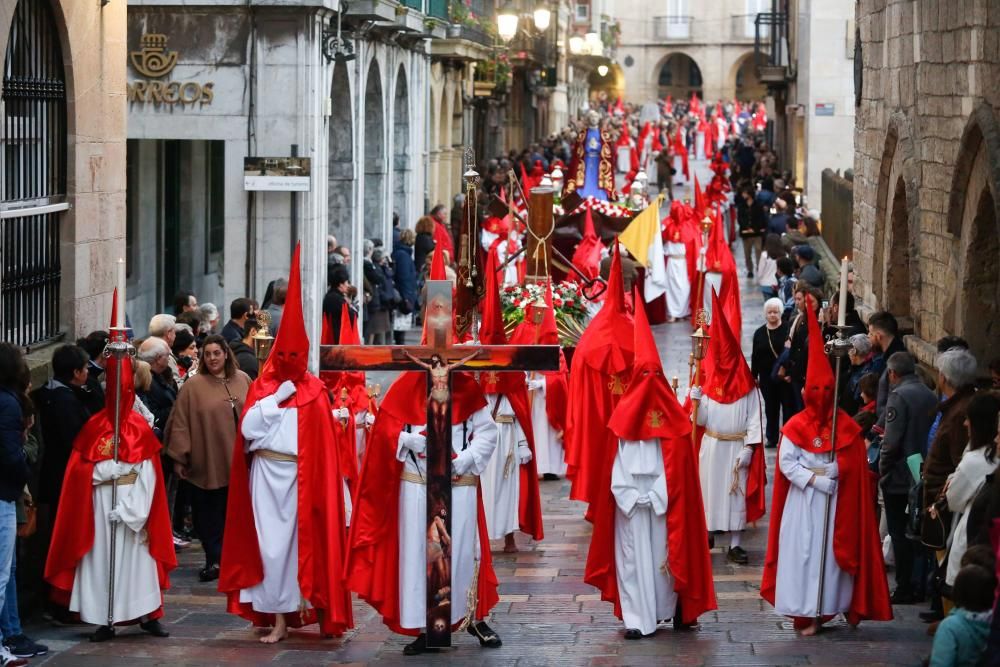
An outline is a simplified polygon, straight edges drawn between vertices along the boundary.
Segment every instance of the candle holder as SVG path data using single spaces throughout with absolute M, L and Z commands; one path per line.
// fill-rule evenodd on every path
M 256 316 L 258 324 L 258 331 L 253 337 L 253 344 L 255 355 L 259 363 L 262 364 L 266 361 L 273 345 L 274 339 L 269 330 L 269 326 L 271 321 L 271 314 L 267 311 L 257 311 Z
M 692 342 L 692 356 L 696 362 L 700 362 L 705 358 L 707 351 L 707 346 L 711 336 L 705 332 L 704 324 L 707 316 L 704 310 L 700 310 L 697 319 L 699 325 L 695 332 L 690 335 Z
M 846 332 L 852 328 L 845 325 L 830 325 L 835 331 L 835 337 L 827 341 L 824 346 L 824 350 L 827 355 L 836 359 L 840 359 L 848 356 L 851 345 L 849 340 L 846 336 Z
M 540 326 L 544 320 L 545 312 L 548 308 L 548 305 L 543 296 L 539 295 L 532 304 L 532 321 L 536 326 Z

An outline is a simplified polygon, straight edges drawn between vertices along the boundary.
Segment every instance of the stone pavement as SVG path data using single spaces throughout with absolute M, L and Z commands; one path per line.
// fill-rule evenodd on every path
M 421 666 L 442 664 L 522 667 L 557 665 L 625 666 L 660 665 L 916 665 L 931 647 L 917 614 L 923 607 L 897 606 L 897 619 L 890 623 L 866 623 L 853 630 L 841 621 L 832 623 L 828 631 L 812 639 L 798 638 L 788 623 L 759 598 L 759 584 L 766 545 L 767 517 L 747 533 L 743 543 L 751 558 L 748 566 L 729 565 L 720 545 L 711 555 L 719 609 L 702 616 L 699 630 L 680 634 L 667 627 L 642 641 L 624 641 L 622 626 L 596 592 L 582 581 L 590 534 L 582 503 L 569 501 L 567 481 L 541 482 L 546 539 L 539 544 L 518 533 L 519 554 L 493 553 L 502 596 L 490 622 L 504 640 L 502 649 L 482 650 L 470 635 L 456 634 L 456 648 L 436 655 L 406 658 L 400 653 L 407 639 L 392 634 L 365 603 L 355 601 L 355 628 L 341 638 L 323 641 L 312 631 L 293 632 L 289 639 L 274 647 L 260 645 L 245 621 L 225 613 L 225 603 L 212 584 L 198 583 L 196 572 L 203 563 L 196 544 L 184 551 L 165 601 L 168 639 L 147 638 L 137 630 L 127 629 L 113 642 L 93 645 L 86 641 L 87 627 L 28 627 L 29 634 L 53 649 L 48 657 L 32 659 L 31 665 L 86 667 L 121 665 L 302 665 L 360 664 Z M 686 386 L 690 325 L 684 322 L 654 327 L 668 377 L 677 374 Z M 744 347 L 747 354 L 752 333 L 762 322 L 762 299 L 750 280 L 743 278 Z M 696 163 L 702 182 L 708 182 L 706 165 Z M 774 470 L 774 451 L 768 450 L 769 479 Z M 737 248 L 737 263 L 742 266 L 742 248 Z

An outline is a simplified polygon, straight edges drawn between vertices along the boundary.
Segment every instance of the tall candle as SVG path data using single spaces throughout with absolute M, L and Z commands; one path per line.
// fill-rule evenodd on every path
M 126 328 L 125 313 L 126 287 L 126 267 L 124 259 L 120 258 L 117 261 L 117 307 L 116 318 L 117 326 L 121 328 Z
M 840 288 L 838 310 L 838 318 L 837 325 L 842 327 L 846 325 L 846 321 L 848 278 L 848 259 L 845 255 L 841 263 L 840 284 Z

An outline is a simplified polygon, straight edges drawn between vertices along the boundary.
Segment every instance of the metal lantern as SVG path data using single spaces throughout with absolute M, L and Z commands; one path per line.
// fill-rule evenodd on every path
M 269 326 L 271 321 L 271 314 L 267 311 L 258 311 L 256 314 L 256 319 L 258 323 L 258 331 L 253 337 L 253 344 L 255 355 L 259 363 L 262 364 L 266 361 L 273 345 L 274 339 L 269 330 Z
M 498 34 L 504 42 L 510 42 L 517 34 L 519 18 L 517 11 L 511 2 L 508 0 L 497 14 L 497 22 Z

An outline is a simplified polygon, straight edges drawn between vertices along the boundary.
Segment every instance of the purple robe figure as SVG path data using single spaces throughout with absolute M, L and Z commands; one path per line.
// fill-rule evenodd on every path
M 581 197 L 592 197 L 599 200 L 607 201 L 607 194 L 598 184 L 599 180 L 600 162 L 602 146 L 602 141 L 600 129 L 596 127 L 589 127 L 586 133 L 584 151 L 585 158 L 584 163 L 585 175 L 583 187 L 578 190 Z

